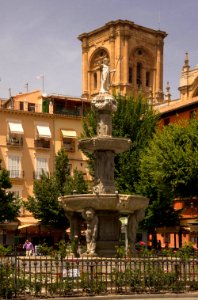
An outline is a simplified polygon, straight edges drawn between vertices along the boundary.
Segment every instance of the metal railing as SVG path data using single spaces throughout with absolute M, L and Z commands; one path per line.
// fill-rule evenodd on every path
M 48 174 L 49 175 L 51 174 L 47 171 L 42 170 L 38 171 L 33 171 L 33 179 L 40 179 L 43 173 L 44 174 L 45 172 L 46 176 Z
M 20 170 L 8 170 L 9 176 L 9 177 L 14 179 L 15 178 L 20 178 L 20 179 L 24 178 L 24 171 Z
M 7 145 L 11 146 L 15 146 L 18 147 L 23 146 L 23 137 L 19 136 L 18 137 L 10 135 L 8 137 L 7 135 L 6 141 Z
M 50 147 L 50 140 L 36 139 L 35 141 L 34 139 L 34 144 L 35 148 L 42 148 L 49 149 Z
M 115 294 L 151 293 L 181 292 L 198 291 L 198 255 L 196 254 L 188 258 L 174 257 L 160 257 L 148 256 L 129 258 L 130 257 L 120 258 L 101 258 L 87 257 L 77 258 L 70 256 L 63 258 L 59 256 L 32 256 L 28 257 L 22 256 L 1 257 L 0 262 L 0 296 L 5 298 L 14 297 L 21 295 L 30 295 L 40 297 L 71 296 Z

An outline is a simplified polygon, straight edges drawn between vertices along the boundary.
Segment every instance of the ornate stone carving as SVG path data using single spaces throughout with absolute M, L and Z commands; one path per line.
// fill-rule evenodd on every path
M 135 245 L 137 231 L 139 222 L 142 221 L 145 215 L 145 210 L 143 209 L 138 209 L 140 210 L 136 210 L 133 214 L 130 214 L 128 218 L 127 229 L 127 235 L 129 244 L 132 251 L 134 253 L 136 252 Z
M 98 218 L 95 214 L 95 211 L 91 208 L 87 208 L 83 211 L 82 215 L 85 220 L 86 220 L 87 226 L 86 234 L 87 252 L 85 252 L 89 255 L 95 255 L 96 253 L 96 241 L 98 234 Z

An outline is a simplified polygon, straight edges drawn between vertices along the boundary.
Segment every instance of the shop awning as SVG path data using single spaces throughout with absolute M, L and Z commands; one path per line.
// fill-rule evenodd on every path
M 198 233 L 198 224 L 196 225 L 192 224 L 194 225 L 190 225 L 190 232 L 193 232 Z
M 66 137 L 71 138 L 76 138 L 77 136 L 77 134 L 75 130 L 69 130 L 61 129 L 61 132 L 64 138 L 68 138 Z
M 18 229 L 21 229 L 33 226 L 37 226 L 39 224 L 24 224 L 26 225 L 22 225 L 18 226 Z
M 43 125 L 37 125 L 37 129 L 39 137 L 51 138 L 51 132 L 49 126 Z
M 11 133 L 19 134 L 23 134 L 24 132 L 23 128 L 21 123 L 13 122 L 9 122 L 9 128 Z
M 18 226 L 18 229 L 26 228 L 31 226 L 35 226 L 39 225 L 40 220 L 36 219 L 32 216 L 28 216 L 26 217 L 19 217 L 17 218 L 20 223 Z

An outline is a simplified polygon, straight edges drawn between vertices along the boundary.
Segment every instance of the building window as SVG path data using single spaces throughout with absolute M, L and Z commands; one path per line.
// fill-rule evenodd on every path
M 50 147 L 50 143 L 51 133 L 50 129 L 48 125 L 36 125 L 37 131 L 37 136 L 34 142 L 35 148 L 42 148 L 49 149 Z
M 166 118 L 165 120 L 164 118 L 164 126 L 167 126 L 170 122 L 170 118 Z
M 20 178 L 24 177 L 21 175 L 23 175 L 21 171 L 21 157 L 16 155 L 9 155 L 8 158 L 8 170 L 10 178 Z
M 36 166 L 35 179 L 39 179 L 43 172 L 46 173 L 48 173 L 48 159 L 45 157 L 36 157 Z
M 146 87 L 149 87 L 150 85 L 150 72 L 147 71 L 146 74 Z
M 33 103 L 28 103 L 28 111 L 31 111 L 35 112 L 35 104 Z
M 190 110 L 190 119 L 192 119 L 196 118 L 196 110 L 192 110 L 191 112 Z
M 141 88 L 142 84 L 142 73 L 141 75 L 142 71 L 142 64 L 141 63 L 137 63 L 137 78 L 136 82 L 139 89 Z
M 8 190 L 11 192 L 13 192 L 15 197 L 17 198 L 21 198 L 22 196 L 22 188 L 17 186 L 12 186 L 12 188 Z
M 77 136 L 77 134 L 75 130 L 73 130 L 61 129 L 62 137 L 62 144 L 63 148 L 67 151 L 74 152 L 75 150 L 75 143 Z
M 128 79 L 129 83 L 132 83 L 132 78 L 133 80 L 132 75 L 132 70 L 133 72 L 132 67 L 129 67 L 129 78 Z
M 24 110 L 24 102 L 19 101 L 21 102 L 19 104 L 20 110 Z
M 67 151 L 69 151 L 74 152 L 75 150 L 75 139 L 69 138 L 63 138 L 63 148 Z
M 94 72 L 94 89 L 97 89 L 97 74 L 98 73 Z

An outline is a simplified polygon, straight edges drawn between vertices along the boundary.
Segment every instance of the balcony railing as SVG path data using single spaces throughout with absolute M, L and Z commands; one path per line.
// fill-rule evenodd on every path
M 63 139 L 62 144 L 62 146 L 66 151 L 73 152 L 75 151 L 75 141 L 72 139 Z
M 35 148 L 40 148 L 49 149 L 50 147 L 50 140 L 38 139 L 37 138 L 34 142 Z
M 79 111 L 81 110 L 68 110 L 63 108 L 63 109 L 58 108 L 54 110 L 54 111 L 55 114 L 59 114 L 71 116 L 79 116 L 83 114 Z
M 8 146 L 21 146 L 19 147 L 23 146 L 23 137 L 19 136 L 18 137 L 10 135 L 11 136 L 7 136 L 7 138 L 6 142 Z
M 50 173 L 47 171 L 41 170 L 43 171 L 33 171 L 33 179 L 40 179 L 42 174 L 45 174 L 43 173 L 48 174 Z
M 18 170 L 8 170 L 9 174 L 9 177 L 12 178 L 20 178 L 20 179 L 24 178 L 24 171 Z

